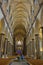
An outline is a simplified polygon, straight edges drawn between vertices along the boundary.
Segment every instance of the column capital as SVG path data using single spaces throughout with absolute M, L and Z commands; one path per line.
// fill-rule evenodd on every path
M 34 40 L 34 38 L 31 39 Z
M 5 35 L 5 33 L 0 33 L 0 35 Z
M 36 33 L 35 36 L 36 36 L 40 35 Z
M 10 42 L 9 39 L 8 42 Z
M 6 40 L 8 40 L 7 36 L 5 39 Z
M 43 29 L 43 25 L 42 27 L 39 28 Z
M 8 38 L 5 38 L 5 42 L 8 42 Z
M 40 27 L 42 31 L 43 34 L 43 26 L 41 27 Z

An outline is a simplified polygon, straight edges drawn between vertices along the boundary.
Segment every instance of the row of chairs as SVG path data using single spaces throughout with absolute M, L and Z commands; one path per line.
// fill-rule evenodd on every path
M 26 58 L 27 62 L 29 63 L 29 62 L 33 65 L 43 65 L 43 60 L 38 59 L 34 59 Z
M 5 59 L 0 58 L 0 65 L 8 65 L 10 63 L 11 59 L 9 58 L 3 58 Z

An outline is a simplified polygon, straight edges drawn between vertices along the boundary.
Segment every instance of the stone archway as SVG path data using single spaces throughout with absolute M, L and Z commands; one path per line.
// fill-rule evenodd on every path
M 22 53 L 25 55 L 26 55 L 26 30 L 23 24 L 19 24 L 14 28 L 13 41 L 14 41 L 14 52 L 16 52 L 17 46 L 18 45 L 19 50 L 21 48 L 22 49 Z M 21 45 L 18 45 L 18 41 L 20 41 L 21 42 L 22 41 Z M 16 45 L 17 44 L 17 45 Z M 20 46 L 20 47 L 19 46 Z M 24 50 L 25 50 L 25 51 Z

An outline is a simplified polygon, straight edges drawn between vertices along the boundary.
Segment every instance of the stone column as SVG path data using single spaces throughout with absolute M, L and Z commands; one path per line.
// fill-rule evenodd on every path
M 39 39 L 39 34 L 35 34 L 35 40 L 36 50 L 35 48 L 36 55 L 36 59 L 40 59 L 40 48 L 39 44 L 40 46 Z
M 30 56 L 30 47 L 28 46 L 30 46 L 28 42 L 27 49 L 27 56 L 31 57 Z
M 42 51 L 43 49 L 43 26 L 42 28 Z M 43 53 L 42 54 L 43 56 Z
M 5 39 L 5 45 L 4 56 L 6 59 L 7 49 L 7 41 L 8 41 L 6 37 Z
M 7 41 L 7 57 L 9 53 L 9 41 Z
M 14 53 L 14 45 L 12 45 L 12 56 Z
M 7 55 L 10 56 L 10 49 L 11 51 L 10 46 L 10 41 L 8 41 L 7 51 Z
M 7 57 L 8 55 L 8 39 L 7 41 Z
M 10 42 L 10 56 L 12 56 L 12 46 Z
M 31 58 L 32 52 L 31 41 L 29 43 L 29 55 Z
M 27 54 L 29 57 L 29 48 L 28 50 L 29 46 L 27 46 Z
M 4 40 L 4 33 L 1 33 L 0 36 L 0 57 L 2 57 L 2 55 L 4 51 L 3 52 Z
M 31 59 L 33 55 L 32 52 L 33 54 L 32 47 L 32 39 L 30 42 L 30 49 Z
M 41 20 L 40 18 L 41 23 L 41 27 L 42 37 L 42 60 L 43 58 L 43 7 L 42 5 L 41 12 Z
M 32 51 L 33 59 L 35 56 L 35 46 L 34 39 L 32 39 Z
M 41 27 L 42 33 L 42 60 L 43 58 L 43 27 Z
M 13 47 L 12 49 L 13 45 L 11 45 L 11 57 L 13 54 Z
M 1 33 L 0 35 L 0 59 L 1 57 Z
M 16 44 L 15 39 L 15 37 L 13 43 L 14 41 L 14 50 L 13 54 L 15 54 L 16 53 L 15 42 Z
M 27 49 L 26 42 L 26 38 L 24 38 L 23 49 L 23 54 L 26 55 L 27 55 Z
M 8 49 L 9 53 L 9 57 L 10 55 L 10 49 L 11 51 L 10 47 L 10 43 L 9 41 L 9 47 Z

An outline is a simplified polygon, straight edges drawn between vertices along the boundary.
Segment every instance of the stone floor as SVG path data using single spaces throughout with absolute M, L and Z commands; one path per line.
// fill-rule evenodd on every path
M 24 61 L 15 61 L 17 62 L 13 61 L 8 65 L 31 65 L 26 62 Z
M 23 62 L 13 62 L 9 65 L 29 65 L 27 63 Z

